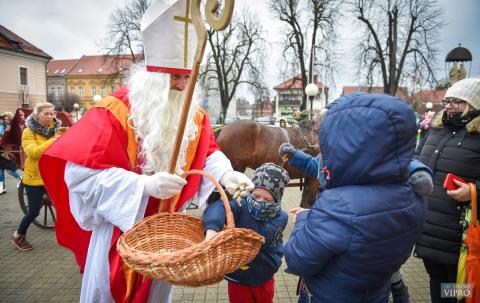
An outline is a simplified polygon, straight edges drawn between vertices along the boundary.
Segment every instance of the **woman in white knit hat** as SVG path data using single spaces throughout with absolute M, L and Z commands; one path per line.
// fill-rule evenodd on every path
M 480 79 L 468 78 L 457 82 L 447 90 L 443 102 L 444 108 L 432 121 L 429 132 L 420 151 L 419 160 L 431 168 L 434 174 L 434 191 L 428 198 L 428 209 L 427 218 L 422 235 L 416 244 L 415 256 L 422 258 L 426 269 L 430 277 L 430 284 L 431 302 L 456 302 L 456 298 L 446 299 L 441 297 L 440 283 L 456 283 L 457 267 L 462 237 L 463 228 L 461 221 L 470 201 L 470 189 L 467 184 L 455 181 L 457 190 L 447 190 L 442 187 L 445 178 L 448 173 L 452 173 L 467 181 L 477 184 L 477 192 L 480 184 Z

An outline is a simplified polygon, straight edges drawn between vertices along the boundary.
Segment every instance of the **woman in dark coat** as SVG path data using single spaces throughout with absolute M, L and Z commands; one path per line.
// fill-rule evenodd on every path
M 431 168 L 434 175 L 434 191 L 428 198 L 428 208 L 427 217 L 422 236 L 416 244 L 415 255 L 422 258 L 426 269 L 430 277 L 430 290 L 432 303 L 443 302 L 456 302 L 455 298 L 442 300 L 440 287 L 442 283 L 456 283 L 457 267 L 463 230 L 460 222 L 470 201 L 470 190 L 467 184 L 457 183 L 458 189 L 450 191 L 442 187 L 446 174 L 452 173 L 461 177 L 465 180 L 476 183 L 478 188 L 480 176 L 480 79 L 469 78 L 457 82 L 447 90 L 443 101 L 444 109 L 433 120 L 423 146 L 421 146 L 419 160 Z

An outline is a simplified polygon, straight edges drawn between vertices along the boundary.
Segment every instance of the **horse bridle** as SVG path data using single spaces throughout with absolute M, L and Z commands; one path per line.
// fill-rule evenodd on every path
M 302 149 L 302 151 L 309 151 L 309 152 L 313 151 L 313 147 L 311 143 L 308 141 L 300 128 L 300 126 L 292 126 L 292 127 L 299 137 L 303 144 L 305 148 Z M 291 144 L 290 136 L 287 130 L 283 128 L 281 128 L 282 131 L 287 140 L 288 141 L 286 142 Z M 286 159 L 282 158 L 282 167 L 286 167 L 285 166 L 288 161 L 287 157 Z M 311 130 L 313 128 L 311 127 L 307 127 Z M 304 126 L 304 127 L 308 128 L 305 126 Z
M 313 148 L 312 144 L 308 141 L 303 133 L 303 132 L 300 125 L 293 127 L 294 129 L 298 134 L 302 142 L 306 148 L 305 150 L 312 151 L 313 149 Z M 307 127 L 311 130 L 313 128 L 311 127 Z M 306 127 L 305 125 L 304 127 Z

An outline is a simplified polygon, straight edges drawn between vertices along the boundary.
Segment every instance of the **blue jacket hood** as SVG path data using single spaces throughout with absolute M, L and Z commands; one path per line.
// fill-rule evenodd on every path
M 392 96 L 380 94 L 353 94 L 344 97 L 332 107 L 325 116 L 319 131 L 319 140 L 322 151 L 323 164 L 327 171 L 328 187 L 332 187 L 378 183 L 379 184 L 388 184 L 404 182 L 408 178 L 407 169 L 414 153 L 416 128 L 414 112 L 404 101 Z

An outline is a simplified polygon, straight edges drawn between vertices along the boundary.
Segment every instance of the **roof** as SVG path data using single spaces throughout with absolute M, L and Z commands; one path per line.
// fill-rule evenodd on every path
M 24 53 L 40 57 L 47 59 L 52 59 L 52 57 L 43 51 L 14 33 L 6 28 L 0 24 L 0 48 L 7 49 L 16 52 L 20 53 Z
M 436 91 L 428 90 L 422 90 L 412 95 L 413 96 L 413 100 L 418 101 L 429 102 L 436 103 L 440 103 L 443 99 L 445 95 L 446 91 L 447 90 L 434 90 Z
M 383 94 L 384 90 L 383 86 L 344 86 L 342 90 L 342 95 L 346 95 L 357 92 L 363 92 L 379 94 Z M 408 91 L 406 87 L 399 87 L 397 90 L 396 96 L 404 100 L 409 100 Z
M 52 60 L 48 62 L 47 67 L 47 76 L 65 76 L 74 66 L 79 60 L 80 59 L 67 59 L 65 60 Z
M 295 89 L 302 89 L 301 75 L 300 74 L 281 83 L 274 87 L 274 90 Z M 316 79 L 315 78 L 315 83 L 321 90 L 324 85 L 324 84 Z M 325 85 L 325 89 L 329 90 L 328 89 L 328 86 Z
M 70 76 L 87 76 L 96 75 L 109 75 L 117 73 L 125 73 L 130 67 L 132 63 L 132 58 L 128 55 L 98 55 L 94 56 L 84 56 L 80 58 L 78 62 L 71 70 L 68 74 Z
M 459 45 L 459 46 L 450 51 L 447 55 L 445 59 L 446 62 L 461 62 L 472 61 L 472 56 L 471 52 L 467 49 Z

